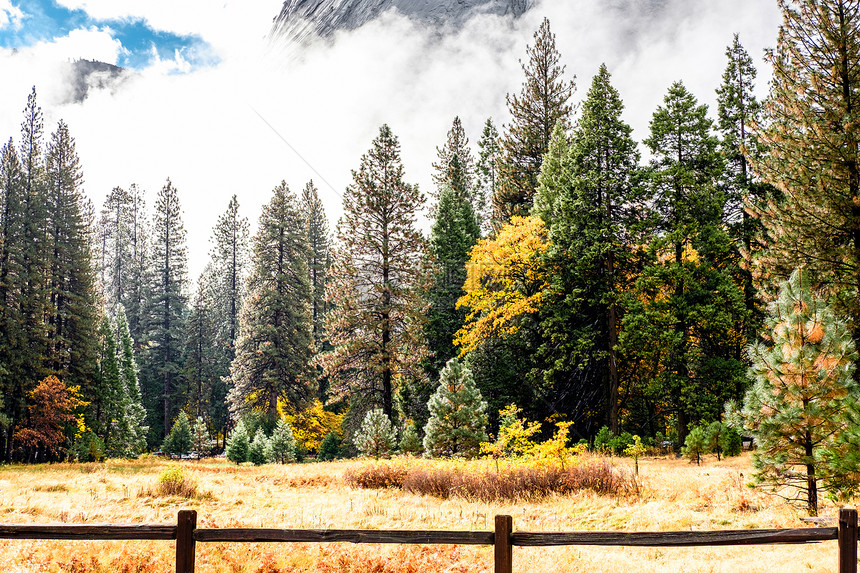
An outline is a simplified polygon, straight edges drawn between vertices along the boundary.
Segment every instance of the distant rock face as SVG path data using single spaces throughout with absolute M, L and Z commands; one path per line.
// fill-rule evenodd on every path
M 70 64 L 71 69 L 70 73 L 71 79 L 70 92 L 68 98 L 68 103 L 80 103 L 86 98 L 90 89 L 109 89 L 115 87 L 127 77 L 125 69 L 108 63 L 91 60 L 77 60 Z
M 326 37 L 338 30 L 351 30 L 359 27 L 391 9 L 395 9 L 409 18 L 438 27 L 447 26 L 458 27 L 471 17 L 480 14 L 510 15 L 517 18 L 533 6 L 535 0 L 286 0 L 279 15 L 275 19 L 271 35 L 300 41 L 312 35 Z

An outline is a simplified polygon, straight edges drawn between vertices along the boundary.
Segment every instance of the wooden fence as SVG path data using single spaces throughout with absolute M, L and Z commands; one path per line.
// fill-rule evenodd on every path
M 352 543 L 494 545 L 495 573 L 512 573 L 513 546 L 533 547 L 584 545 L 658 547 L 718 546 L 807 543 L 838 540 L 838 573 L 857 573 L 858 514 L 856 509 L 840 509 L 837 527 L 719 531 L 639 532 L 582 532 L 558 533 L 513 532 L 511 516 L 495 516 L 495 531 L 335 530 L 259 529 L 244 528 L 196 529 L 197 511 L 179 510 L 177 525 L 66 525 L 0 524 L 0 539 L 107 540 L 176 540 L 176 573 L 195 573 L 195 543 L 220 542 L 281 542 L 296 543 L 347 542 Z

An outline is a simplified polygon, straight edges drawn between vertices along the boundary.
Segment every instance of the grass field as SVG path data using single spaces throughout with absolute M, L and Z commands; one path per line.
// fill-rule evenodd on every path
M 749 454 L 720 462 L 710 459 L 701 468 L 673 458 L 640 459 L 640 494 L 614 498 L 586 492 L 534 501 L 489 503 L 457 498 L 443 500 L 394 490 L 353 489 L 343 482 L 344 471 L 371 462 L 354 461 L 280 466 L 238 467 L 223 461 L 182 462 L 184 469 L 197 481 L 200 494 L 192 499 L 154 495 L 159 475 L 171 464 L 163 460 L 111 461 L 104 464 L 56 464 L 44 466 L 0 466 L 0 523 L 174 523 L 178 509 L 197 509 L 199 527 L 225 527 L 492 530 L 495 514 L 512 514 L 515 531 L 619 530 L 623 531 L 696 530 L 805 527 L 801 514 L 778 499 L 745 487 L 751 473 Z M 492 570 L 492 547 L 390 546 L 334 544 L 215 544 L 197 544 L 197 571 L 266 573 L 289 572 L 467 572 Z M 832 571 L 836 569 L 836 541 L 813 545 L 666 549 L 578 547 L 550 548 L 514 548 L 514 570 L 519 572 L 580 571 L 764 572 L 783 571 Z M 168 572 L 174 567 L 172 542 L 69 542 L 0 540 L 0 572 Z M 837 507 L 825 501 L 820 515 L 836 516 Z M 632 467 L 632 461 L 617 458 L 615 463 Z

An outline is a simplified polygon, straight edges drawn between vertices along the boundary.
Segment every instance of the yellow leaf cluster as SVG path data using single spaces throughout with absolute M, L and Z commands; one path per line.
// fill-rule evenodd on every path
M 519 329 L 518 317 L 538 311 L 545 291 L 548 287 L 547 274 L 541 263 L 541 255 L 546 252 L 549 246 L 545 224 L 539 217 L 525 217 L 515 216 L 492 238 L 482 239 L 473 247 L 467 266 L 467 278 L 464 288 L 465 294 L 457 301 L 457 307 L 468 307 L 465 324 L 455 335 L 454 343 L 462 348 L 461 355 L 471 351 L 488 338 L 513 334 Z
M 346 414 L 337 414 L 324 410 L 321 400 L 316 400 L 305 409 L 298 412 L 284 413 L 284 419 L 292 428 L 295 440 L 309 452 L 313 453 L 318 452 L 320 446 L 326 435 L 331 432 L 342 438 L 342 423 Z

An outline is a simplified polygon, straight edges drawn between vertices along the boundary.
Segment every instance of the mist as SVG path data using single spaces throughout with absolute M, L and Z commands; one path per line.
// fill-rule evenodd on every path
M 173 2 L 131 2 L 119 8 L 109 1 L 63 0 L 100 17 L 143 18 L 159 29 L 198 34 L 202 41 L 189 50 L 204 50 L 209 65 L 192 65 L 201 55 L 179 50 L 171 59 L 153 57 L 153 62 L 110 89 L 91 89 L 83 103 L 70 103 L 66 61 L 84 58 L 116 63 L 124 48 L 108 28 L 77 29 L 63 37 L 17 50 L 0 50 L 0 66 L 4 79 L 0 87 L 0 137 L 18 140 L 22 109 L 34 84 L 45 115 L 46 136 L 61 118 L 69 124 L 84 171 L 85 190 L 98 209 L 111 188 L 136 183 L 147 191 L 149 207 L 169 176 L 180 193 L 188 237 L 190 275 L 194 279 L 208 260 L 210 230 L 234 193 L 252 224 L 275 186 L 284 179 L 297 194 L 310 178 L 317 184 L 333 228 L 341 213 L 341 196 L 382 123 L 388 123 L 400 140 L 407 181 L 418 184 L 426 194 L 431 188 L 431 166 L 455 115 L 459 115 L 474 147 L 488 116 L 500 127 L 508 121 L 505 94 L 519 92 L 523 77 L 519 62 L 544 16 L 549 18 L 569 78 L 576 77 L 576 101 L 584 96 L 601 63 L 606 63 L 626 104 L 625 116 L 639 141 L 647 136 L 649 120 L 673 81 L 680 80 L 715 114 L 715 94 L 726 64 L 725 50 L 736 32 L 758 66 L 758 95 L 765 96 L 770 72 L 763 61 L 764 49 L 774 46 L 780 18 L 776 0 L 659 0 L 545 0 L 518 20 L 480 14 L 458 30 L 435 31 L 391 11 L 361 28 L 302 46 L 266 38 L 282 2 L 268 0 L 249 4 L 231 0 L 215 10 L 202 1 L 189 2 L 190 9 L 176 10 Z M 0 8 L 0 25 L 27 25 Z

